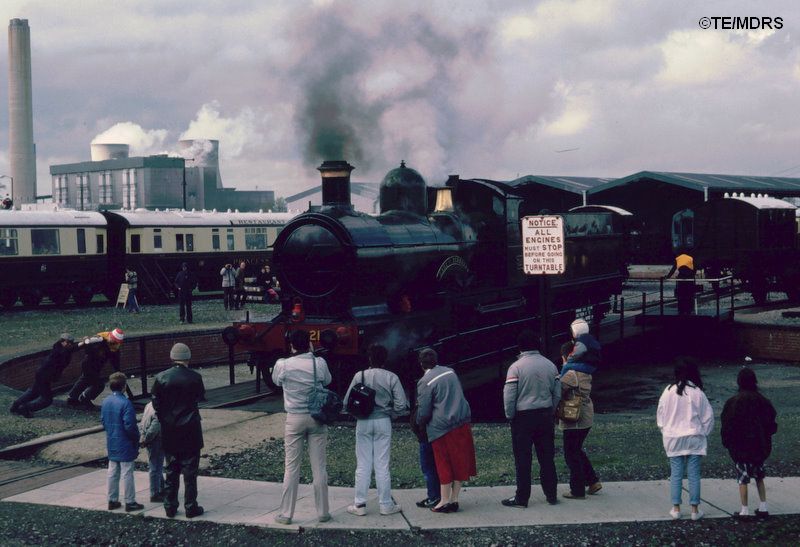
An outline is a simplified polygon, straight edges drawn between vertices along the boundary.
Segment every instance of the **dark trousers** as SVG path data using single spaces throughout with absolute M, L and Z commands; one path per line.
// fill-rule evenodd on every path
M 179 508 L 178 496 L 180 476 L 182 473 L 184 480 L 184 508 L 187 512 L 197 507 L 197 480 L 199 465 L 200 451 L 198 451 L 177 454 L 165 452 L 165 460 L 166 476 L 164 486 L 164 506 L 167 510 Z
M 573 495 L 580 496 L 584 496 L 586 487 L 598 482 L 598 478 L 588 457 L 582 447 L 585 440 L 588 435 L 590 428 L 584 429 L 567 429 L 563 431 L 563 435 L 564 455 L 566 463 L 570 471 L 570 490 Z
M 246 300 L 246 293 L 244 288 L 237 288 L 236 291 L 235 298 L 236 308 L 244 308 Z
M 419 442 L 419 457 L 421 469 L 426 482 L 428 499 L 439 499 L 441 495 L 440 490 L 440 482 L 436 468 L 433 450 L 431 443 L 427 442 Z
M 223 296 L 224 306 L 226 310 L 231 309 L 235 309 L 235 291 L 234 287 L 223 287 Z
M 82 395 L 83 400 L 90 402 L 96 398 L 103 390 L 105 386 L 104 380 L 99 377 L 82 374 L 75 383 L 68 394 L 68 398 L 72 400 L 80 400 Z
M 26 390 L 12 405 L 12 410 L 24 410 L 32 412 L 44 409 L 52 404 L 53 398 L 50 383 L 35 381 L 32 387 Z
M 554 460 L 555 449 L 554 442 L 554 413 L 552 407 L 543 409 L 524 410 L 517 412 L 511 422 L 512 446 L 515 460 L 516 474 L 516 499 L 526 504 L 530 498 L 531 487 L 532 445 L 535 449 L 540 469 L 539 477 L 545 497 L 549 500 L 556 499 L 557 476 Z
M 179 296 L 179 316 L 181 321 L 187 320 L 190 324 L 193 322 L 192 307 L 192 297 L 191 293 L 185 294 L 182 290 Z

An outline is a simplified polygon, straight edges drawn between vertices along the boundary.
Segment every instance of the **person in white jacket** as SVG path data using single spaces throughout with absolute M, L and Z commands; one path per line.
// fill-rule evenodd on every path
M 146 447 L 148 451 L 150 495 L 150 501 L 154 503 L 159 503 L 164 501 L 163 493 L 164 485 L 164 479 L 163 470 L 165 457 L 162 444 L 160 423 L 156 414 L 152 401 L 145 406 L 139 426 L 140 436 L 140 446 Z
M 681 518 L 680 506 L 684 472 L 688 473 L 689 493 L 692 520 L 700 520 L 704 514 L 699 508 L 700 500 L 701 458 L 707 454 L 707 438 L 713 429 L 714 423 L 713 410 L 703 390 L 703 385 L 696 362 L 685 358 L 675 365 L 675 382 L 667 386 L 660 398 L 657 413 L 657 424 L 662 433 L 664 448 L 669 459 L 671 469 L 670 484 L 671 500 L 674 507 L 669 511 L 673 519 Z

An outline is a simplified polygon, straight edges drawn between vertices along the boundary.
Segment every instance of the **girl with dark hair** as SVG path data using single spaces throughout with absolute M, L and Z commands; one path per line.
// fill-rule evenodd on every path
M 681 515 L 680 508 L 682 493 L 682 482 L 685 471 L 688 476 L 692 520 L 700 520 L 704 514 L 699 508 L 700 492 L 701 458 L 707 454 L 707 437 L 713 429 L 714 415 L 710 403 L 704 393 L 697 362 L 685 358 L 677 363 L 674 371 L 675 381 L 666 388 L 659 401 L 657 413 L 657 424 L 662 433 L 664 449 L 670 461 L 671 474 L 670 479 L 670 489 L 673 508 L 669 511 L 673 519 L 679 519 Z
M 751 477 L 755 479 L 760 501 L 759 507 L 755 512 L 755 517 L 764 518 L 769 516 L 766 497 L 764 462 L 771 452 L 771 438 L 777 430 L 776 412 L 771 402 L 758 391 L 756 374 L 749 368 L 742 368 L 737 376 L 738 392 L 726 402 L 721 417 L 722 427 L 721 431 L 722 443 L 728 450 L 735 464 L 741 504 L 741 511 L 733 514 L 734 518 L 749 517 L 748 498 L 748 487 Z

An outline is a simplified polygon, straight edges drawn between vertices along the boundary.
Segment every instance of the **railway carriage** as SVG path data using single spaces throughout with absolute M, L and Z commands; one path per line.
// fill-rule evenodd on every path
M 107 220 L 101 213 L 60 210 L 42 211 L 7 210 L 0 213 L 0 305 L 11 308 L 19 298 L 25 306 L 36 306 L 45 295 L 57 304 L 63 304 L 71 295 L 78 304 L 87 304 L 95 293 L 103 290 L 108 268 L 107 251 Z
M 295 215 L 291 213 L 180 211 L 176 210 L 164 211 L 137 210 L 133 211 L 109 211 L 105 213 L 109 223 L 109 273 L 113 288 L 123 280 L 125 266 L 135 269 L 139 275 L 139 293 L 144 301 L 161 302 L 169 300 L 173 287 L 173 281 L 183 262 L 187 263 L 197 276 L 200 292 L 220 289 L 220 269 L 227 263 L 237 264 L 242 261 L 254 267 L 270 258 L 273 244 L 283 225 Z

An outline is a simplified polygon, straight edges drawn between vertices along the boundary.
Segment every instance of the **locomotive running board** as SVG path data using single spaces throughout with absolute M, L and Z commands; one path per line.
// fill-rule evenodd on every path
M 490 313 L 522 307 L 527 303 L 525 297 L 516 299 L 492 304 L 479 304 L 475 306 L 475 310 L 482 314 Z

